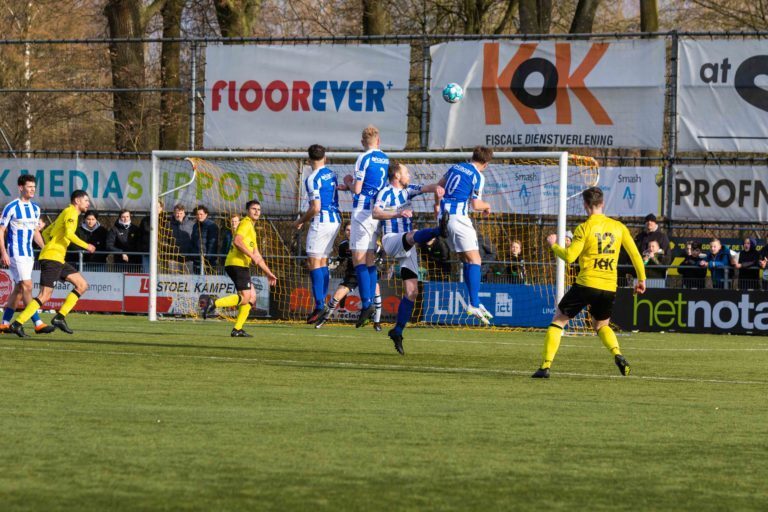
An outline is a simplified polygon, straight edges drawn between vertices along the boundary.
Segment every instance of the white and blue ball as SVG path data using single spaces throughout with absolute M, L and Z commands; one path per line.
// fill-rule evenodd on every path
M 457 103 L 463 98 L 464 94 L 463 88 L 459 84 L 455 83 L 450 83 L 446 85 L 442 92 L 443 99 L 449 103 Z

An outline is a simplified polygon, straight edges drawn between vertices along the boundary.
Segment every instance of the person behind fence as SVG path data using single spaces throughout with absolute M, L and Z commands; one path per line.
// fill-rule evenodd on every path
M 84 241 L 93 245 L 96 251 L 92 254 L 84 252 L 79 249 L 67 252 L 67 256 L 66 261 L 75 264 L 79 264 L 80 258 L 80 253 L 83 252 L 82 257 L 83 263 L 100 265 L 105 263 L 107 258 L 106 249 L 106 242 L 108 234 L 108 230 L 99 223 L 97 211 L 89 210 L 83 215 L 83 220 L 77 228 L 76 235 Z
M 701 243 L 689 240 L 686 244 L 686 251 L 685 256 L 678 269 L 678 273 L 682 276 L 682 284 L 683 288 L 705 288 L 705 283 L 707 269 L 701 266 L 702 259 L 706 259 L 706 255 L 701 253 Z
M 233 240 L 233 234 L 236 232 L 241 220 L 240 214 L 235 213 L 230 216 L 228 220 L 220 231 L 220 245 L 218 253 L 223 256 L 219 256 L 219 264 L 223 265 L 227 255 L 231 249 Z
M 655 214 L 651 213 L 645 217 L 645 229 L 640 232 L 634 239 L 637 247 L 641 254 L 647 251 L 649 242 L 655 240 L 658 244 L 661 252 L 663 264 L 668 264 L 668 260 L 670 253 L 670 242 L 668 236 L 659 228 Z
M 124 209 L 120 211 L 119 216 L 115 223 L 108 233 L 106 243 L 106 248 L 108 252 L 113 253 L 113 262 L 117 264 L 137 264 L 141 263 L 141 257 L 139 253 L 141 246 L 141 234 L 139 228 L 132 223 L 131 211 Z
M 510 246 L 510 262 L 508 268 L 508 272 L 511 284 L 525 284 L 526 280 L 525 260 L 522 254 L 522 242 L 519 240 L 513 240 Z
M 175 204 L 173 212 L 173 216 L 170 222 L 173 236 L 178 250 L 181 255 L 189 255 L 192 251 L 192 233 L 195 222 L 187 217 L 185 207 L 181 204 Z
M 421 253 L 425 261 L 427 269 L 427 276 L 429 281 L 448 281 L 452 280 L 452 270 L 450 250 L 447 243 L 443 238 L 437 237 L 422 245 L 421 249 Z
M 191 252 L 196 255 L 195 261 L 199 265 L 204 262 L 206 257 L 216 255 L 218 247 L 219 227 L 213 220 L 209 218 L 209 211 L 207 207 L 199 204 L 195 210 L 196 222 L 194 221 L 191 238 Z
M 759 255 L 758 257 L 759 275 L 762 274 L 762 289 L 768 289 L 768 243 L 765 243 L 758 253 Z
M 718 289 L 724 288 L 726 284 L 727 272 L 729 268 L 730 252 L 728 248 L 722 245 L 719 239 L 713 238 L 710 242 L 710 251 L 707 252 L 706 259 L 702 260 L 699 264 L 702 268 L 707 268 L 711 271 L 712 287 Z
M 663 288 L 665 283 L 666 271 L 666 266 L 663 261 L 663 253 L 659 245 L 658 241 L 654 239 L 649 241 L 646 249 L 642 254 L 643 260 L 645 267 L 648 287 L 655 288 Z
M 737 257 L 733 259 L 732 264 L 738 271 L 738 286 L 739 290 L 760 289 L 760 268 L 759 263 L 760 255 L 756 249 L 756 240 L 750 237 L 744 239 L 743 246 Z

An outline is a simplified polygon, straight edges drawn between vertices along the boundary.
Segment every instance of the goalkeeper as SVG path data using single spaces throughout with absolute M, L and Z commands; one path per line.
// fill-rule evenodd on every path
M 630 374 L 630 365 L 621 353 L 616 335 L 609 325 L 617 288 L 617 266 L 620 248 L 624 248 L 629 255 L 638 277 L 634 292 L 642 294 L 646 290 L 644 262 L 625 224 L 603 215 L 604 202 L 603 191 L 597 187 L 592 187 L 582 192 L 584 206 L 589 218 L 575 229 L 571 245 L 566 248 L 560 247 L 554 234 L 548 236 L 547 241 L 555 255 L 570 264 L 578 258 L 580 270 L 576 282 L 562 298 L 552 321 L 546 332 L 542 365 L 531 377 L 536 378 L 549 378 L 550 368 L 558 349 L 565 325 L 584 308 L 588 306 L 595 330 L 605 347 L 610 351 L 621 374 L 625 376 Z

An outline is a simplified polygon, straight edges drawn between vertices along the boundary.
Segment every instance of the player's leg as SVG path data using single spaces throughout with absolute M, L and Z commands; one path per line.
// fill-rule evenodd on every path
M 380 285 L 377 281 L 375 289 L 374 301 L 373 302 L 375 310 L 373 318 L 373 327 L 375 331 L 380 332 L 382 329 L 381 325 L 382 303 L 382 298 L 380 289 Z
M 400 301 L 398 308 L 395 327 L 388 332 L 389 337 L 391 338 L 398 353 L 404 356 L 403 341 L 403 332 L 412 315 L 418 293 L 418 280 L 417 276 L 412 270 L 405 268 L 401 268 L 401 277 L 404 283 L 404 294 Z
M 238 281 L 242 279 L 241 273 L 237 270 L 241 267 L 231 265 L 225 267 L 225 272 L 235 285 L 236 293 L 219 298 L 215 298 L 210 295 L 204 294 L 199 297 L 199 305 L 203 319 L 214 316 L 216 308 L 231 308 L 239 306 L 243 300 L 243 296 L 240 292 L 241 289 L 246 289 L 250 284 L 250 274 L 246 283 L 241 281 L 238 286 Z
M 40 290 L 37 296 L 28 303 L 23 310 L 9 326 L 9 331 L 21 337 L 26 337 L 23 328 L 23 324 L 27 322 L 50 298 L 56 281 L 60 279 L 64 265 L 63 263 L 51 260 L 40 260 Z
M 73 334 L 74 331 L 67 325 L 66 317 L 75 306 L 79 299 L 88 289 L 88 284 L 84 277 L 75 268 L 65 262 L 61 275 L 61 279 L 68 282 L 73 285 L 73 290 L 68 294 L 59 310 L 50 323 L 55 327 L 69 334 Z
M 335 292 L 328 305 L 315 323 L 315 328 L 320 328 L 329 320 L 338 307 L 340 303 L 350 292 L 352 288 L 356 287 L 356 277 L 352 276 L 348 276 L 344 282 L 340 283 Z M 354 284 L 350 283 L 351 280 Z
M 307 323 L 315 323 L 323 312 L 325 308 L 325 301 L 330 280 L 330 272 L 328 268 L 328 257 L 332 250 L 340 225 L 336 223 L 313 223 L 307 235 L 306 248 L 313 296 L 315 300 L 314 310 L 307 319 Z
M 625 376 L 629 375 L 630 371 L 630 366 L 626 358 L 622 355 L 616 335 L 610 326 L 610 318 L 615 298 L 615 292 L 611 292 L 598 290 L 594 290 L 595 297 L 590 304 L 590 313 L 592 317 L 594 329 L 603 344 L 610 352 L 614 357 L 614 361 L 621 374 Z
M 238 307 L 238 313 L 234 327 L 231 333 L 231 337 L 251 337 L 251 335 L 247 333 L 242 329 L 247 319 L 252 307 L 252 303 L 255 303 L 256 295 L 252 285 L 249 280 L 249 285 L 248 289 L 238 290 L 240 301 Z M 249 270 L 243 269 L 247 272 Z
M 542 356 L 542 362 L 540 368 L 531 376 L 535 378 L 548 378 L 551 367 L 560 344 L 564 328 L 569 320 L 577 315 L 588 303 L 588 298 L 584 296 L 584 292 L 585 288 L 578 285 L 573 285 L 563 297 L 557 307 L 556 312 L 551 323 L 546 331 Z
M 354 268 L 358 281 L 358 287 L 363 311 L 371 305 L 372 294 L 372 290 L 370 286 L 371 278 L 368 269 L 369 263 L 374 263 L 375 237 L 375 231 L 370 231 L 371 223 L 366 218 L 365 212 L 354 212 L 352 219 L 350 237 L 350 246 Z
M 308 264 L 309 268 L 312 293 L 314 300 L 314 309 L 307 319 L 307 323 L 315 323 L 325 307 L 325 298 L 326 294 L 325 287 L 325 274 L 324 270 L 328 267 L 322 263 L 324 259 L 311 254 L 308 258 Z
M 32 292 L 33 288 L 33 284 L 31 278 L 31 267 L 30 265 L 29 279 L 22 280 L 18 284 L 24 305 L 30 304 L 33 300 Z M 35 334 L 47 334 L 52 332 L 56 329 L 54 326 L 45 324 L 40 317 L 39 313 L 35 311 L 31 318 L 35 326 Z M 5 319 L 5 314 L 3 318 Z
M 21 290 L 20 283 L 17 282 L 7 300 L 3 313 L 2 322 L 0 325 L 0 332 L 7 332 L 12 318 L 15 312 L 16 306 Z M 27 301 L 25 305 L 30 304 Z

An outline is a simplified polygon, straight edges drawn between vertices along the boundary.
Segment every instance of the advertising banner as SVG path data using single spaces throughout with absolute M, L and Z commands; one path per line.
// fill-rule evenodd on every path
M 648 40 L 592 42 L 588 41 L 555 42 L 481 41 L 443 43 L 430 47 L 432 56 L 429 149 L 469 148 L 479 144 L 495 147 L 532 147 L 661 148 L 663 127 L 665 75 L 665 44 L 662 39 Z M 465 90 L 464 98 L 453 105 L 443 100 L 441 91 L 447 84 L 456 82 Z
M 201 276 L 197 275 L 174 275 L 160 274 L 158 278 L 157 314 L 177 314 L 184 315 L 197 310 L 200 295 L 204 294 L 218 296 L 230 295 L 237 293 L 234 284 L 228 276 L 214 275 Z M 124 302 L 125 312 L 144 313 L 148 312 L 149 284 L 149 274 L 125 274 L 125 295 Z M 269 315 L 269 287 L 266 278 L 261 276 L 252 276 L 251 280 L 257 292 L 257 302 L 251 313 L 252 316 L 264 317 Z
M 86 294 L 76 303 L 75 311 L 104 312 L 123 312 L 123 274 L 111 272 L 83 272 L 83 277 L 89 282 L 89 288 Z M 66 297 L 72 289 L 72 284 L 56 282 L 51 299 L 43 305 L 43 309 L 59 310 Z M 12 279 L 8 270 L 0 268 L 0 306 L 5 305 L 14 286 Z M 39 278 L 40 274 L 39 270 L 34 270 L 32 275 L 33 289 L 33 297 L 39 293 Z M 19 296 L 18 308 L 22 308 L 21 296 Z
M 298 315 L 309 315 L 314 308 L 314 299 L 308 277 L 303 284 L 295 287 L 291 290 L 289 301 L 289 311 L 281 313 L 294 318 Z M 382 300 L 382 310 L 381 321 L 390 323 L 395 321 L 402 293 L 392 286 L 388 280 L 380 278 L 379 283 Z M 361 302 L 358 289 L 354 288 L 338 306 L 330 321 L 350 322 L 358 319 L 361 308 Z M 338 278 L 332 278 L 330 282 L 328 300 L 332 297 L 335 291 L 342 280 Z
M 706 166 L 675 166 L 673 174 L 674 184 L 671 216 L 677 220 L 716 221 L 723 222 L 768 222 L 768 166 L 728 166 L 708 165 Z
M 555 296 L 551 286 L 544 286 L 550 290 L 543 291 L 541 286 L 536 287 L 524 285 L 498 284 L 482 283 L 479 300 L 494 317 L 491 321 L 491 325 L 523 327 L 545 327 L 550 324 L 554 310 L 554 304 L 550 304 L 545 294 Z M 454 282 L 441 282 L 432 281 L 423 283 L 423 320 L 428 323 L 463 325 L 469 323 L 481 324 L 475 317 L 468 317 L 465 311 L 469 301 L 464 283 Z
M 765 117 L 768 112 L 768 91 L 765 87 L 765 77 L 768 73 L 768 42 L 763 39 L 739 39 L 730 40 L 702 40 L 680 39 L 679 46 L 677 102 L 678 151 L 765 152 L 768 139 L 768 124 Z
M 693 290 L 679 289 L 648 289 L 644 295 L 634 295 L 631 288 L 618 288 L 616 301 L 623 306 L 615 308 L 612 320 L 624 330 L 690 332 L 705 333 L 768 334 L 768 293 L 757 291 L 714 290 L 704 289 Z
M 381 133 L 382 149 L 402 149 L 406 144 L 407 104 L 410 70 L 410 45 L 296 45 L 274 46 L 208 44 L 206 49 L 205 120 L 204 147 L 208 149 L 305 149 L 316 142 L 336 149 L 359 148 L 362 128 L 370 124 L 377 126 Z

